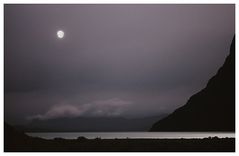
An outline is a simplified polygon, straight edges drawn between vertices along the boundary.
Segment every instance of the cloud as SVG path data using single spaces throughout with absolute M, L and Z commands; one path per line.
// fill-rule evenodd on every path
M 57 118 L 64 117 L 70 117 L 89 116 L 118 116 L 122 114 L 132 103 L 131 101 L 127 101 L 117 98 L 112 98 L 112 99 L 93 101 L 93 102 L 77 106 L 69 104 L 61 104 L 55 105 L 49 109 L 46 113 L 36 115 L 27 117 L 30 120 L 37 119 L 44 120 Z
M 30 116 L 28 119 L 32 120 L 33 119 L 41 119 L 39 120 L 51 119 L 61 117 L 76 117 L 82 114 L 83 112 L 83 110 L 74 106 L 70 105 L 60 104 L 62 105 L 56 105 L 50 108 L 47 112 L 43 114 L 39 114 L 34 116 Z

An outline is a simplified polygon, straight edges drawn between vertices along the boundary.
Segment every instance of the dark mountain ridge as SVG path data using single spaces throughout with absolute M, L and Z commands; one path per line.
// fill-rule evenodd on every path
M 185 105 L 177 109 L 171 114 L 159 121 L 154 124 L 150 130 L 151 131 L 235 131 L 235 37 L 234 37 L 231 44 L 229 56 L 226 59 L 222 67 L 218 70 L 217 74 L 210 79 L 205 88 L 191 97 Z
M 26 132 L 108 132 L 113 131 L 117 132 L 122 131 L 147 131 L 151 126 L 154 123 L 160 118 L 162 118 L 166 116 L 167 115 L 162 115 L 160 116 L 156 116 L 140 118 L 135 118 L 113 117 L 79 117 L 69 118 L 63 117 L 65 118 L 60 118 L 44 120 L 35 119 L 33 120 L 28 124 L 20 126 L 16 126 L 17 128 Z

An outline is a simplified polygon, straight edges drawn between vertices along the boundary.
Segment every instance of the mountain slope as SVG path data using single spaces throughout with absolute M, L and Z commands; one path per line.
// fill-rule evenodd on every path
M 235 131 L 235 36 L 230 47 L 230 54 L 226 59 L 224 65 L 218 70 L 217 74 L 210 79 L 206 87 L 196 94 L 191 97 L 185 105 L 177 109 L 173 113 L 154 124 L 150 130 L 151 131 Z
M 96 132 L 123 131 L 147 131 L 151 126 L 154 123 L 160 118 L 162 118 L 166 116 L 167 115 L 163 115 L 161 116 L 150 117 L 140 118 L 133 118 L 129 119 L 121 117 L 86 117 L 64 118 L 60 118 L 44 120 L 35 119 L 30 123 L 26 125 L 19 127 L 18 125 L 18 128 L 28 132 L 84 132 Z

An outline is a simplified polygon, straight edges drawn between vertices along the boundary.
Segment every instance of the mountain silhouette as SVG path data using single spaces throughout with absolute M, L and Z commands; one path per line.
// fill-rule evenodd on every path
M 199 92 L 194 95 L 189 99 L 185 105 L 177 109 L 171 114 L 155 123 L 149 131 L 235 131 L 235 35 L 231 44 L 229 56 L 226 59 L 222 67 L 218 71 L 216 75 L 211 78 L 208 82 L 206 87 Z
M 18 129 L 29 132 L 99 132 L 120 131 L 147 131 L 151 126 L 154 123 L 160 118 L 162 118 L 166 116 L 167 115 L 160 115 L 162 116 L 158 116 L 135 118 L 113 117 L 80 117 L 68 118 L 66 117 L 53 119 L 43 120 L 35 119 L 33 120 L 28 124 L 20 126 L 17 126 Z

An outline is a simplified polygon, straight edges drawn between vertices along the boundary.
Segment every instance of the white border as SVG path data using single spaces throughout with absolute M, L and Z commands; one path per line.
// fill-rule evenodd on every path
M 102 4 L 109 3 L 113 4 L 117 3 L 130 4 L 128 3 L 141 4 L 146 4 L 150 3 L 157 4 L 232 4 L 236 3 L 236 0 L 180 0 L 182 1 L 178 0 L 2 0 L 4 1 L 0 3 L 28 3 L 35 4 L 44 3 L 48 4 L 50 3 L 61 4 L 78 3 L 76 4 L 89 3 L 89 4 L 92 3 Z
M 85 3 L 89 4 L 93 3 L 102 4 L 110 3 L 111 4 L 117 4 L 121 3 L 128 4 L 143 4 L 147 3 L 156 4 L 236 4 L 236 34 L 238 33 L 238 15 L 239 11 L 238 2 L 235 0 L 180 0 L 182 1 L 176 0 L 102 0 L 47 0 L 1 0 L 0 12 L 1 16 L 0 17 L 0 30 L 1 28 L 0 34 L 1 38 L 0 39 L 1 44 L 0 45 L 1 52 L 0 73 L 0 81 L 1 79 L 0 88 L 1 88 L 0 93 L 0 99 L 2 106 L 0 108 L 0 112 L 3 118 L 3 113 L 4 87 L 4 78 L 4 74 L 3 76 L 4 70 L 4 61 L 3 63 L 4 57 L 4 48 L 3 44 L 4 36 L 3 22 L 4 14 L 4 4 L 24 4 L 28 3 L 33 4 L 38 4 L 42 3 L 47 4 L 85 4 Z M 238 124 L 236 124 L 236 152 L 234 153 L 183 153 L 173 153 L 169 152 L 149 153 L 142 152 L 142 153 L 137 152 L 135 153 L 109 153 L 111 152 L 105 153 L 89 153 L 91 152 L 85 153 L 81 152 L 71 153 L 58 153 L 60 152 L 50 153 L 47 152 L 43 153 L 36 153 L 38 152 L 33 153 L 27 152 L 29 153 L 3 153 L 3 125 L 4 123 L 2 119 L 0 130 L 0 137 L 1 139 L 0 144 L 1 150 L 0 154 L 7 155 L 22 155 L 22 156 L 35 154 L 34 155 L 70 155 L 92 155 L 96 154 L 100 156 L 104 156 L 113 154 L 116 155 L 136 155 L 136 154 L 141 156 L 144 155 L 171 155 L 179 155 L 183 156 L 188 155 L 188 156 L 195 155 L 213 155 L 218 156 L 225 155 L 237 155 L 239 147 L 238 140 L 239 135 L 238 134 Z M 237 54 L 238 50 L 239 40 L 236 35 L 236 93 L 236 97 L 239 97 L 239 91 L 238 93 L 239 86 L 238 79 L 239 75 L 238 71 L 239 67 L 239 55 Z M 237 122 L 239 117 L 238 113 L 239 108 L 237 107 L 238 103 L 238 98 L 236 98 L 236 120 Z

